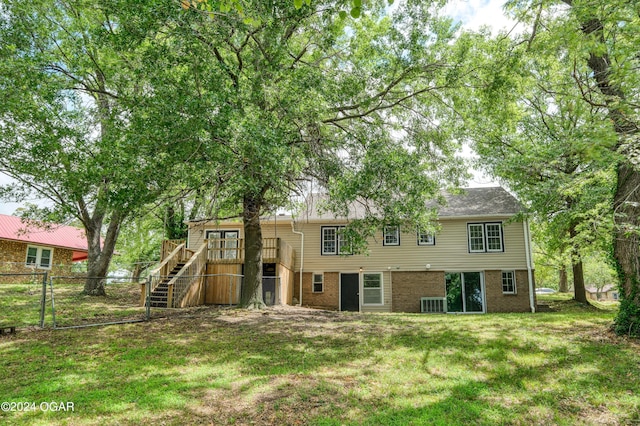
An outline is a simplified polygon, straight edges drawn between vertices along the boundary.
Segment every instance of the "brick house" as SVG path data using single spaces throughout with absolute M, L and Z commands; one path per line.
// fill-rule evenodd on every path
M 385 227 L 368 243 L 369 255 L 354 255 L 341 253 L 340 229 L 351 220 L 363 216 L 355 207 L 346 219 L 318 213 L 316 199 L 309 200 L 305 210 L 295 217 L 283 215 L 262 219 L 262 232 L 264 241 L 275 241 L 273 247 L 285 247 L 288 254 L 284 268 L 277 267 L 281 255 L 266 256 L 273 258 L 274 275 L 281 276 L 274 291 L 273 302 L 347 311 L 374 312 L 447 312 L 451 313 L 534 312 L 536 304 L 533 264 L 528 223 L 516 217 L 522 208 L 517 200 L 502 188 L 467 188 L 462 195 L 448 195 L 446 206 L 438 208 L 439 231 L 434 234 L 392 226 Z M 205 244 L 215 249 L 215 256 L 208 255 L 209 261 L 228 268 L 233 259 L 237 259 L 233 273 L 242 274 L 242 260 L 238 254 L 243 248 L 243 225 L 238 221 L 209 222 L 198 221 L 189 223 L 189 234 L 186 246 L 194 251 Z M 222 274 L 222 269 L 209 269 L 208 273 Z
M 67 275 L 71 273 L 73 264 L 87 259 L 88 255 L 87 241 L 82 230 L 71 226 L 59 225 L 38 226 L 38 224 L 24 223 L 19 217 L 4 215 L 0 215 L 0 273 L 27 273 L 36 270 L 40 272 L 45 271 L 53 275 Z

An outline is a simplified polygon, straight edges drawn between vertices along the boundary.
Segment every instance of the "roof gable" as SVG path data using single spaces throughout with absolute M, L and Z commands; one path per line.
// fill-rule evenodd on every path
M 43 226 L 32 225 L 24 223 L 19 217 L 4 215 L 0 215 L 0 239 L 4 239 L 24 242 L 39 245 L 58 247 L 71 249 L 75 251 L 88 251 L 87 241 L 83 230 L 70 226 L 62 225 L 55 225 L 49 229 Z

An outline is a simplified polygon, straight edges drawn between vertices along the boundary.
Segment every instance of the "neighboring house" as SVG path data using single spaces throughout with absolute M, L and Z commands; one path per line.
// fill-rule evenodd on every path
M 87 242 L 83 231 L 75 227 L 60 225 L 51 225 L 40 227 L 31 223 L 24 223 L 19 217 L 0 215 L 0 273 L 25 273 L 35 270 L 46 271 L 53 275 L 65 275 L 70 273 L 72 264 L 87 259 L 88 255 Z
M 506 312 L 534 312 L 536 305 L 529 229 L 526 221 L 518 221 L 514 216 L 522 210 L 518 201 L 502 188 L 467 188 L 464 194 L 447 196 L 448 204 L 438 210 L 439 231 L 434 235 L 418 230 L 387 226 L 370 241 L 368 255 L 340 255 L 343 242 L 339 233 L 348 220 L 318 213 L 313 201 L 299 217 L 279 216 L 262 219 L 262 233 L 265 244 L 264 275 L 275 279 L 265 278 L 267 303 L 301 303 L 306 306 L 347 311 L 376 312 L 450 312 L 463 313 Z M 192 252 L 208 244 L 208 273 L 218 276 L 208 281 L 207 296 L 200 299 L 204 303 L 220 303 L 237 302 L 237 298 L 216 299 L 213 295 L 216 290 L 221 296 L 237 292 L 217 279 L 220 274 L 242 274 L 243 231 L 241 222 L 189 222 L 188 246 Z M 355 208 L 348 219 L 361 218 L 361 213 Z
M 619 301 L 619 293 L 617 287 L 610 284 L 608 284 L 599 289 L 595 287 L 588 287 L 585 289 L 589 299 L 597 301 Z

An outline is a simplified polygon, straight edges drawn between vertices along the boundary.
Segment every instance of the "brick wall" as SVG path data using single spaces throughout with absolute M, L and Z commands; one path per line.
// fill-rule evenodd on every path
M 502 271 L 490 270 L 492 271 L 485 271 L 485 287 L 487 312 L 531 312 L 529 296 L 529 288 L 528 275 L 526 270 L 516 270 L 516 294 L 504 294 L 502 290 Z
M 25 267 L 28 243 L 24 242 L 5 240 L 0 240 L 0 274 L 17 273 L 30 273 L 35 272 L 33 268 Z M 52 268 L 48 270 L 37 269 L 36 272 L 47 272 L 51 275 L 56 275 L 63 276 L 71 273 L 73 251 L 68 249 L 58 248 L 53 248 Z M 1 277 L 2 282 L 15 282 L 15 277 Z
M 444 272 L 440 271 L 427 271 L 405 272 L 399 271 L 392 274 L 392 312 L 420 312 L 420 297 L 445 297 L 445 283 Z
M 339 309 L 339 284 L 340 274 L 337 272 L 324 272 L 324 291 L 320 293 L 314 293 L 312 286 L 312 273 L 306 271 L 303 275 L 303 298 L 302 300 L 303 306 L 315 307 L 335 310 Z M 299 301 L 300 273 L 296 272 L 294 282 L 294 295 Z

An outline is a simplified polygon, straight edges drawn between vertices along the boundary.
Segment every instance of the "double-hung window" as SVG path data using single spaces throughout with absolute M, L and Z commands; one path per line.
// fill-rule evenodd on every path
M 516 286 L 515 271 L 502 271 L 502 285 L 503 293 L 508 294 L 516 294 Z
M 399 226 L 385 226 L 383 229 L 383 246 L 400 246 L 400 230 Z
M 417 243 L 419 246 L 428 245 L 435 245 L 435 239 L 433 234 L 425 231 L 418 228 L 417 233 Z
M 323 287 L 323 277 L 324 277 L 322 273 L 315 273 L 313 274 L 313 278 L 312 289 L 313 293 L 319 293 L 323 292 L 324 288 Z
M 50 269 L 52 265 L 52 254 L 53 252 L 51 248 L 47 248 L 34 246 L 27 246 L 26 267 L 34 267 L 39 268 Z
M 468 248 L 470 253 L 499 252 L 504 252 L 503 242 L 502 223 L 498 222 L 493 223 L 468 223 Z
M 382 273 L 363 273 L 363 304 L 368 305 L 379 305 L 383 304 L 383 292 Z
M 349 254 L 349 252 L 346 248 L 346 243 L 343 236 L 343 232 L 344 226 L 323 226 L 321 229 L 321 251 L 322 255 L 332 255 Z

